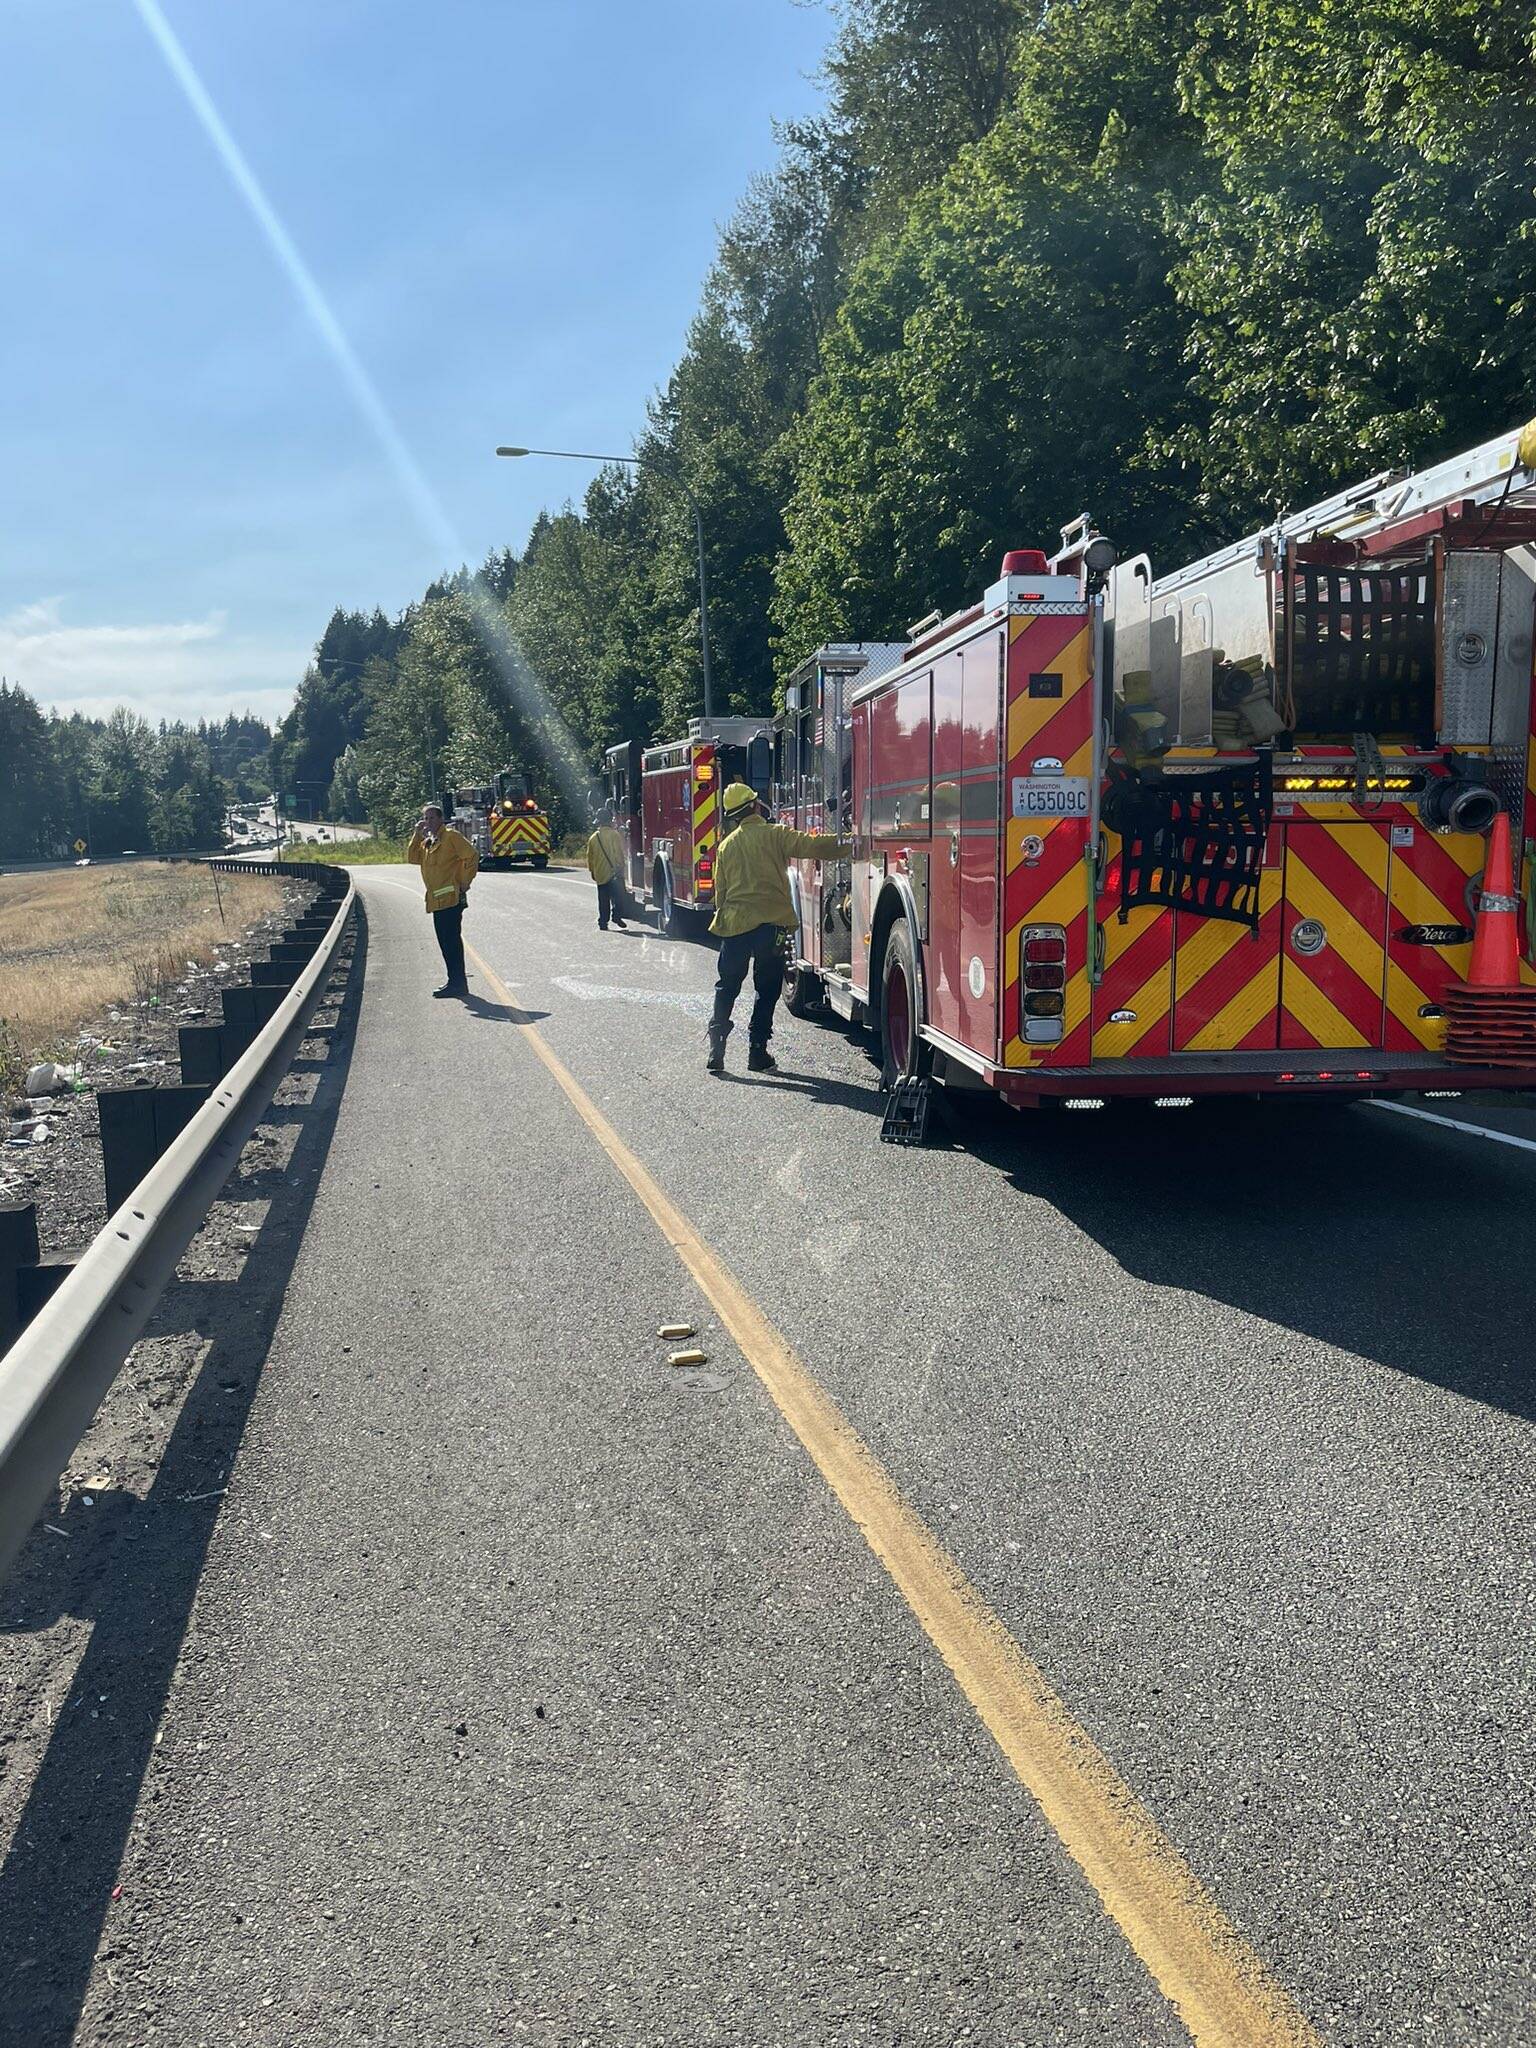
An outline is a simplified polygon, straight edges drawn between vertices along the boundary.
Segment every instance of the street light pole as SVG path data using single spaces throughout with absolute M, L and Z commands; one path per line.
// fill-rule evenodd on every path
M 613 464 L 633 469 L 650 468 L 676 485 L 686 498 L 692 513 L 695 531 L 700 614 L 700 638 L 704 717 L 712 716 L 712 678 L 708 615 L 707 575 L 702 514 L 696 497 L 683 479 L 664 465 L 631 456 L 595 454 L 590 452 L 537 449 L 502 445 L 496 449 L 497 456 L 513 458 L 536 456 Z

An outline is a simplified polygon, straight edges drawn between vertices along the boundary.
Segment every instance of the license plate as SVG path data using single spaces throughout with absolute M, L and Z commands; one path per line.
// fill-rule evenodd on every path
M 1012 815 L 1019 819 L 1035 819 L 1088 818 L 1090 811 L 1090 784 L 1088 778 L 1055 776 L 1014 777 L 1012 784 Z

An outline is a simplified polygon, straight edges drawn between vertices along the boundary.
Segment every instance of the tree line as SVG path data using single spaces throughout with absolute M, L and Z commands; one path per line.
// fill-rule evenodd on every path
M 701 708 L 692 494 L 705 525 L 717 709 L 761 713 L 774 707 L 776 679 L 823 638 L 898 636 L 917 617 L 970 601 L 1010 545 L 1054 545 L 1060 525 L 1086 509 L 1120 546 L 1168 568 L 1355 477 L 1452 453 L 1536 411 L 1536 44 L 1521 0 L 842 0 L 826 63 L 824 115 L 783 128 L 778 166 L 751 187 L 726 225 L 676 369 L 651 406 L 635 472 L 602 471 L 579 506 L 541 515 L 522 550 L 440 583 L 329 679 L 319 658 L 295 709 L 295 734 L 328 732 L 329 705 L 350 703 L 333 798 L 397 826 L 435 771 L 478 779 L 566 728 L 590 768 L 614 740 L 670 733 Z
M 1053 546 L 1060 525 L 1085 510 L 1121 547 L 1166 568 L 1378 468 L 1428 463 L 1536 413 L 1536 36 L 1521 0 L 835 0 L 821 116 L 782 127 L 777 166 L 750 186 L 726 224 L 674 372 L 650 405 L 634 471 L 602 470 L 576 505 L 541 515 L 522 548 L 441 577 L 398 617 L 337 610 L 271 747 L 272 779 L 287 795 L 398 833 L 427 791 L 520 765 L 536 769 L 563 826 L 579 823 L 586 785 L 608 744 L 675 733 L 702 705 L 692 500 L 705 528 L 717 710 L 768 713 L 781 675 L 823 638 L 897 638 L 913 619 L 970 601 L 1011 545 Z
M 63 858 L 81 841 L 93 857 L 131 851 L 168 854 L 210 850 L 222 844 L 226 806 L 267 795 L 272 734 L 265 720 L 233 713 L 222 720 L 152 724 L 122 707 L 106 718 L 46 715 L 23 687 L 0 678 L 0 857 L 19 860 Z

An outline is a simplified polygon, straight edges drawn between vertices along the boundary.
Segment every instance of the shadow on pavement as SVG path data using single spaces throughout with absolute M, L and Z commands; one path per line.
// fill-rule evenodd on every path
M 525 1025 L 541 1021 L 551 1013 L 509 1005 L 500 1004 L 472 994 L 460 999 L 462 1008 L 483 1020 Z
M 967 1104 L 957 1121 L 964 1147 L 1023 1194 L 1049 1205 L 1101 1244 L 1126 1270 L 1151 1283 L 1196 1293 L 1459 1394 L 1527 1418 L 1536 1417 L 1536 1383 L 1529 1334 L 1536 1308 L 1536 1225 L 1530 1165 L 1519 1154 L 1446 1134 L 1368 1107 L 1242 1104 L 1188 1110 L 1021 1113 Z
M 187 1327 L 187 1295 L 209 1312 L 200 1328 L 212 1338 L 143 1500 L 126 1490 L 104 1491 L 88 1509 L 75 1493 L 61 1522 L 70 1541 L 36 1530 L 0 1594 L 0 1631 L 17 1634 L 47 1628 L 66 1613 L 90 1622 L 90 1635 L 38 1766 L 0 1875 L 0 2042 L 7 2048 L 64 2048 L 73 2039 L 208 1551 L 333 1133 L 350 1062 L 366 955 L 365 906 L 358 900 L 354 949 L 326 1061 L 295 1063 L 323 1073 L 312 1104 L 279 1113 L 302 1127 L 284 1168 L 231 1176 L 220 1199 L 271 1199 L 238 1278 L 206 1286 L 176 1282 L 146 1333 L 151 1338 Z
M 703 1075 L 700 1061 L 702 1079 L 766 1089 L 800 1097 L 811 1102 L 831 1105 L 883 1117 L 886 1099 L 873 1085 L 865 1087 L 814 1074 L 800 1073 L 782 1068 L 771 1073 L 756 1073 L 728 1067 L 720 1075 Z

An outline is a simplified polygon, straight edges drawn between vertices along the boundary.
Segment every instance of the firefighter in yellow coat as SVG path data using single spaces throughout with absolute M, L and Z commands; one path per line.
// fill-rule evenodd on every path
M 620 929 L 627 929 L 624 913 L 627 903 L 624 881 L 625 853 L 623 841 L 613 821 L 613 809 L 611 804 L 603 806 L 585 849 L 586 864 L 597 888 L 599 930 L 608 930 L 610 919 Z
M 434 997 L 467 997 L 468 991 L 461 925 L 470 884 L 478 873 L 479 857 L 469 840 L 446 823 L 440 806 L 425 806 L 407 849 L 407 860 L 421 869 L 426 896 L 426 909 L 431 915 L 447 975 L 446 985 L 433 991 Z
M 710 928 L 721 940 L 714 1005 L 708 1032 L 707 1072 L 723 1073 L 725 1042 L 732 1028 L 731 1013 L 749 967 L 753 973 L 755 998 L 749 1026 L 749 1070 L 762 1073 L 776 1070 L 768 1045 L 785 968 L 784 935 L 798 924 L 789 883 L 788 862 L 802 857 L 820 860 L 850 855 L 852 845 L 833 836 L 810 834 L 768 821 L 757 791 L 739 781 L 724 790 L 722 805 L 727 831 L 717 851 L 714 867 L 714 913 Z

